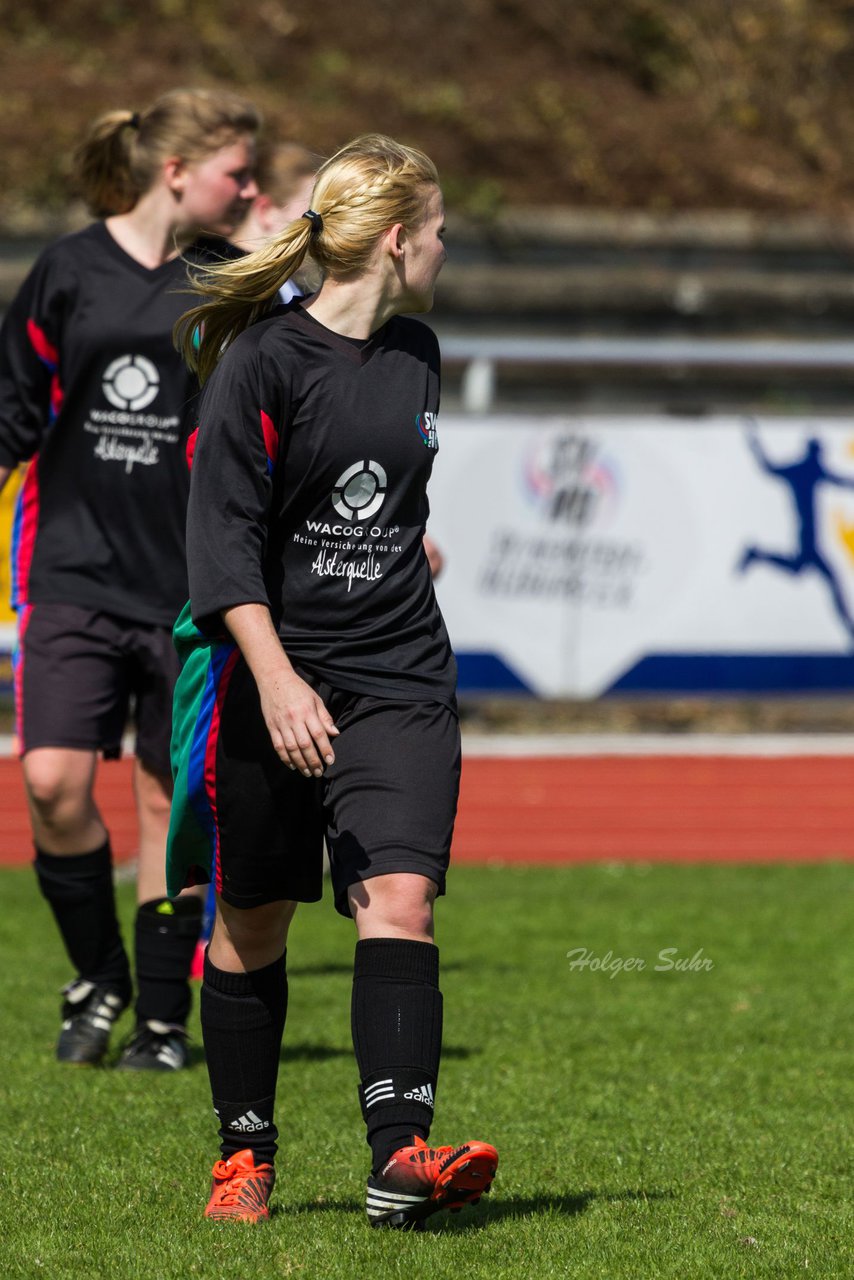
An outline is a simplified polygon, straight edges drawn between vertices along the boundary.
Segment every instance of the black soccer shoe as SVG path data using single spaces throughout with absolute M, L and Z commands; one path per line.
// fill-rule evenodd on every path
M 124 1048 L 117 1064 L 117 1070 L 176 1071 L 185 1068 L 189 1062 L 186 1029 L 153 1020 L 137 1026 L 135 1033 Z
M 56 1048 L 57 1061 L 81 1065 L 96 1065 L 101 1062 L 108 1048 L 111 1030 L 130 1000 L 113 987 L 100 985 L 78 978 L 63 988 L 62 1025 Z

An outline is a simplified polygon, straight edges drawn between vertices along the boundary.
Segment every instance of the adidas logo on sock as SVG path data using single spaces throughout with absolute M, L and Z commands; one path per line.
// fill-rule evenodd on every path
M 257 1132 L 270 1127 L 270 1122 L 262 1120 L 250 1109 L 246 1114 L 231 1122 L 228 1127 L 232 1130 L 243 1133 L 248 1133 Z
M 432 1085 L 429 1083 L 417 1087 L 411 1091 L 404 1094 L 405 1099 L 417 1101 L 427 1105 L 432 1109 L 434 1108 L 434 1097 Z
M 394 1100 L 395 1096 L 393 1078 L 389 1078 L 374 1083 L 374 1084 L 364 1089 L 364 1097 L 366 1110 L 380 1101 Z

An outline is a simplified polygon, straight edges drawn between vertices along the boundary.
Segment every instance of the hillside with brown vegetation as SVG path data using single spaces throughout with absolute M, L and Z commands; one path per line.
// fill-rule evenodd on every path
M 563 205 L 651 209 L 742 208 L 781 213 L 809 210 L 846 215 L 854 206 L 854 3 L 841 0 L 546 0 L 260 0 L 251 4 L 232 0 L 65 0 L 51 7 L 20 0 L 0 0 L 0 149 L 4 162 L 0 220 L 9 229 L 30 225 L 34 208 L 50 215 L 65 206 L 68 156 L 86 121 L 109 106 L 139 107 L 163 89 L 180 84 L 227 84 L 255 98 L 281 134 L 303 139 L 325 153 L 360 131 L 381 129 L 421 145 L 437 158 L 452 206 L 485 219 L 506 205 Z

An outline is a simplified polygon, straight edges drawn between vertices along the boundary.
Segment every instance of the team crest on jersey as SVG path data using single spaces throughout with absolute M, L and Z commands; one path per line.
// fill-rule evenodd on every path
M 426 412 L 416 416 L 416 424 L 424 445 L 431 450 L 438 450 L 437 418 L 439 414 L 432 412 Z
M 346 469 L 338 478 L 333 489 L 332 504 L 338 514 L 349 520 L 368 520 L 379 511 L 385 499 L 387 486 L 387 475 L 382 465 L 372 459 L 355 463 Z
M 126 411 L 140 411 L 153 402 L 159 391 L 160 378 L 156 367 L 146 356 L 127 354 L 114 359 L 105 372 L 103 379 L 103 391 L 106 398 L 114 407 Z

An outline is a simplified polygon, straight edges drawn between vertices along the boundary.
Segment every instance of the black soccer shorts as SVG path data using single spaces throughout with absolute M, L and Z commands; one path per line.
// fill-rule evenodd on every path
M 333 742 L 335 761 L 318 780 L 288 769 L 275 753 L 262 715 L 255 681 L 242 659 L 237 659 L 220 705 L 217 741 L 214 749 L 215 781 L 207 774 L 206 793 L 215 806 L 216 840 L 214 879 L 225 902 L 244 909 L 277 900 L 314 901 L 321 897 L 322 839 L 327 842 L 336 910 L 349 917 L 348 890 L 352 884 L 380 875 L 406 871 L 428 877 L 444 894 L 460 781 L 460 736 L 456 711 L 435 702 L 399 701 L 335 689 L 322 682 L 311 680 L 341 732 Z
M 102 752 L 106 760 L 120 756 L 122 738 L 132 707 L 136 730 L 136 754 L 146 769 L 169 778 L 172 692 L 180 668 L 169 628 L 131 622 L 105 613 L 66 604 L 34 604 L 20 611 L 15 669 L 16 726 L 20 754 L 42 747 L 61 747 Z

